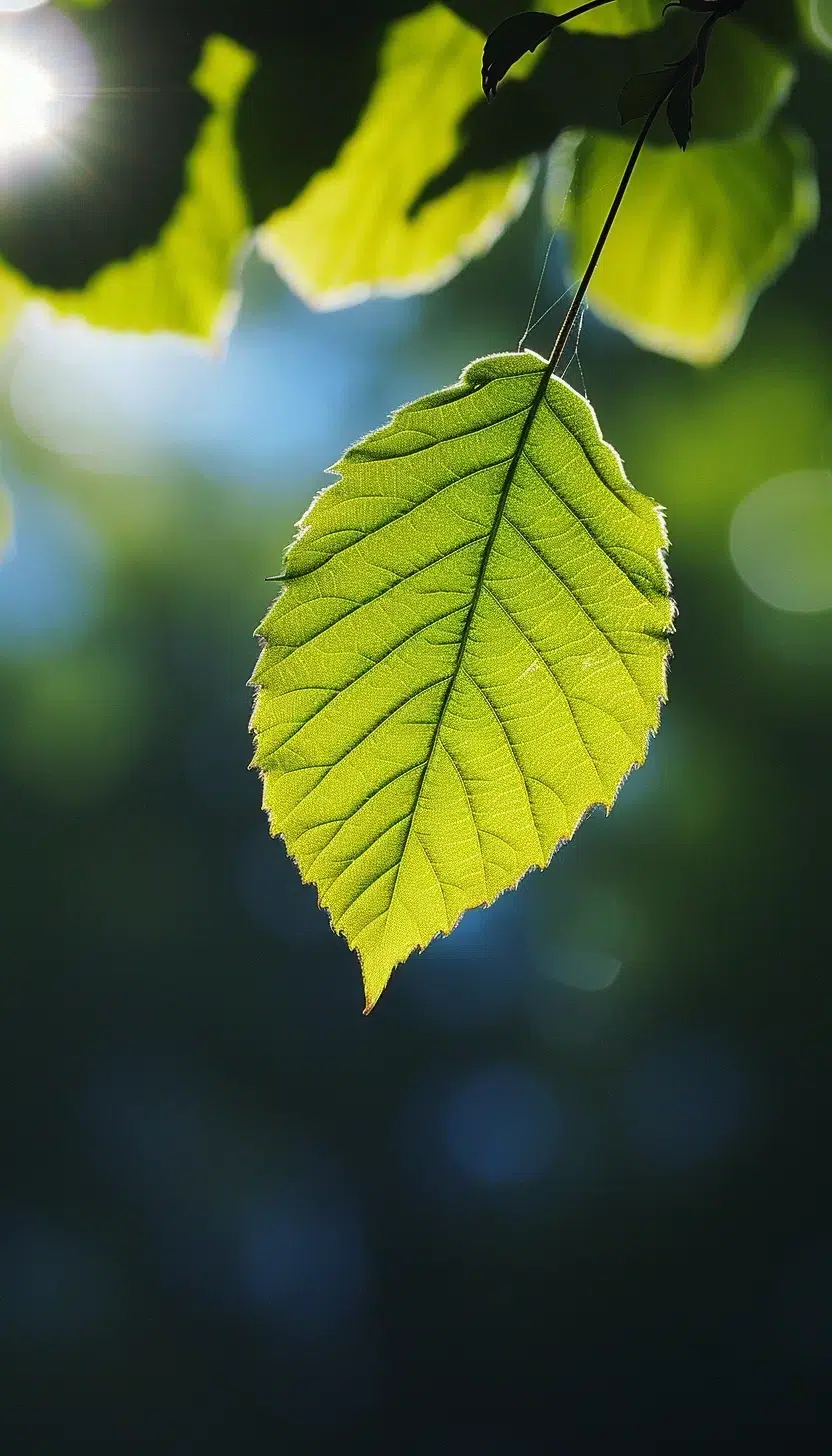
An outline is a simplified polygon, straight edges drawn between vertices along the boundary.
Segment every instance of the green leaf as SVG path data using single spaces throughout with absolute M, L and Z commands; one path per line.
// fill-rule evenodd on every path
M 715 28 L 709 42 L 706 70 L 695 92 L 693 132 L 694 141 L 727 139 L 743 135 L 760 134 L 767 126 L 775 112 L 787 101 L 797 75 L 796 67 L 785 53 L 744 24 L 724 18 Z
M 533 167 L 525 160 L 486 174 L 472 175 L 439 199 L 410 212 L 427 182 L 446 167 L 458 150 L 457 124 L 479 96 L 482 36 L 442 5 L 434 5 L 389 27 L 382 50 L 378 79 L 356 130 L 343 147 L 333 166 L 315 176 L 293 205 L 275 214 L 258 234 L 259 247 L 303 298 L 316 307 L 335 307 L 360 300 L 373 293 L 404 294 L 437 287 L 456 273 L 469 259 L 488 250 L 528 200 Z
M 798 0 L 799 11 L 803 33 L 810 44 L 827 53 L 832 52 L 832 0 Z
M 385 28 L 360 26 L 346 34 L 327 30 L 312 37 L 276 31 L 266 49 L 258 52 L 257 68 L 243 95 L 236 115 L 235 134 L 243 183 L 255 226 L 267 221 L 275 211 L 291 206 L 313 176 L 332 165 L 344 142 L 354 131 L 376 80 L 379 49 Z
M 638 116 L 651 108 L 667 70 L 668 39 L 663 30 L 621 38 L 572 34 L 561 26 L 535 54 L 536 63 L 526 79 L 517 79 L 518 68 L 499 88 L 494 102 L 479 101 L 462 121 L 462 145 L 444 171 L 431 179 L 421 197 L 438 199 L 473 173 L 482 173 L 549 149 L 567 129 L 620 134 L 622 102 L 628 122 L 626 132 L 634 137 L 639 128 Z M 696 141 L 722 140 L 763 131 L 788 96 L 796 71 L 788 57 L 774 44 L 740 23 L 722 19 L 713 35 L 705 76 L 696 90 L 692 133 Z M 663 111 L 651 130 L 651 145 L 678 145 Z
M 207 340 L 232 318 L 236 303 L 236 273 L 249 226 L 246 203 L 240 187 L 232 131 L 234 107 L 255 62 L 250 53 L 224 37 L 214 36 L 207 41 L 192 85 L 213 105 L 186 165 L 186 190 L 155 245 L 100 270 L 83 290 L 35 290 L 14 269 L 0 265 L 0 335 L 11 326 L 23 303 L 37 297 L 47 302 L 58 313 L 79 316 L 100 327 L 140 332 L 169 331 Z
M 598 315 L 645 347 L 697 364 L 711 364 L 725 357 L 741 338 L 753 301 L 791 259 L 801 238 L 815 225 L 818 213 L 817 187 L 808 140 L 801 134 L 778 123 L 766 135 L 728 142 L 693 144 L 685 151 L 645 147 L 590 286 L 588 300 Z M 574 137 L 563 142 L 574 150 L 575 168 L 565 214 L 571 272 L 578 277 L 587 263 L 630 152 L 629 140 L 589 133 L 575 149 Z
M 106 7 L 76 9 L 71 17 L 46 4 L 10 20 L 12 31 L 2 37 L 44 69 L 55 89 L 55 104 L 47 133 L 36 146 L 11 151 L 4 161 L 2 206 L 0 210 L 0 256 L 37 288 L 79 291 L 101 268 L 155 242 L 183 192 L 185 163 L 207 114 L 205 100 L 187 83 L 199 60 L 203 34 L 193 26 L 182 33 L 165 12 L 147 15 L 152 0 L 116 0 Z
M 228 322 L 236 308 L 237 269 L 248 228 L 247 206 L 239 184 L 236 154 L 232 138 L 233 110 L 255 63 L 250 53 L 223 36 L 208 39 L 192 84 L 213 106 L 212 114 L 204 121 L 197 143 L 186 164 L 186 191 L 156 244 L 124 262 L 115 263 L 102 270 L 81 293 L 49 295 L 53 307 L 64 313 L 79 314 L 91 323 L 112 329 L 146 332 L 164 330 L 207 339 Z
M 628 484 L 617 453 L 603 441 L 591 406 L 532 353 L 493 355 L 470 364 L 456 385 L 407 405 L 383 428 L 353 446 L 335 468 L 342 477 L 313 501 L 286 556 L 285 589 L 259 628 L 264 647 L 253 678 L 258 690 L 252 723 L 272 833 L 282 835 L 304 878 L 315 882 L 332 922 L 361 957 L 368 1007 L 378 999 L 395 964 L 452 927 L 467 908 L 490 902 L 534 866 L 544 866 L 593 804 L 611 805 L 625 773 L 643 760 L 664 696 L 672 607 L 663 556 L 666 540 L 660 510 Z

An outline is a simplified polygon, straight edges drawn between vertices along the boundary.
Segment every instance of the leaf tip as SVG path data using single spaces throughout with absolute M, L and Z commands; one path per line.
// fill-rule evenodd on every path
M 369 1015 L 380 999 L 390 980 L 392 973 L 397 962 L 383 961 L 362 955 L 358 950 L 358 955 L 360 963 L 365 1000 L 363 1015 Z

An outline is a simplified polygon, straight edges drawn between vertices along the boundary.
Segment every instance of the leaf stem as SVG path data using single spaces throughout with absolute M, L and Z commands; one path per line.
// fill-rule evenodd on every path
M 579 312 L 637 163 L 651 128 L 662 106 L 667 100 L 674 83 L 672 80 L 667 89 L 655 103 L 646 118 L 635 142 L 597 241 L 574 296 L 554 343 L 545 372 L 546 382 L 552 376 L 565 350 L 571 331 Z
M 586 0 L 586 2 L 567 12 L 552 17 L 556 24 L 563 24 L 587 12 L 609 3 L 613 0 Z

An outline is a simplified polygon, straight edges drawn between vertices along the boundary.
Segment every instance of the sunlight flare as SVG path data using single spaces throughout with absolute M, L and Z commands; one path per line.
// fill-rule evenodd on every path
M 0 154 L 31 145 L 46 136 L 48 129 L 49 113 L 55 90 L 52 80 L 43 67 L 11 51 L 0 50 Z

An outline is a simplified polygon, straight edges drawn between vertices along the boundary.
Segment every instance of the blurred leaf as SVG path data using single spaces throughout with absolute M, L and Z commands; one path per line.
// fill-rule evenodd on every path
M 379 50 L 384 34 L 384 26 L 356 27 L 346 34 L 325 32 L 314 37 L 279 34 L 260 55 L 254 74 L 243 94 L 236 118 L 235 133 L 243 182 L 255 226 L 261 224 L 278 209 L 289 206 L 315 174 L 332 165 L 344 141 L 353 133 L 376 80 Z
M 618 455 L 602 441 L 592 408 L 532 353 L 493 355 L 469 365 L 457 384 L 406 406 L 383 428 L 352 447 L 336 467 L 342 477 L 313 501 L 287 554 L 284 591 L 260 627 L 264 646 L 254 677 L 258 692 L 252 723 L 272 833 L 283 836 L 305 879 L 315 881 L 335 927 L 361 955 L 368 1008 L 376 1001 L 396 964 L 454 925 L 465 909 L 490 902 L 534 866 L 544 866 L 593 803 L 611 805 L 624 775 L 643 759 L 663 701 L 672 607 L 663 556 L 666 540 L 660 511 L 627 483 Z
M 461 145 L 443 171 L 432 176 L 421 193 L 420 201 L 440 198 L 472 174 L 502 167 L 547 149 L 568 129 L 618 132 L 620 126 L 619 101 L 623 94 L 630 135 L 639 130 L 635 120 L 651 76 L 665 75 L 669 52 L 678 54 L 693 38 L 683 19 L 671 45 L 664 31 L 620 39 L 571 34 L 557 28 L 527 79 L 504 81 L 491 104 L 480 97 L 461 122 Z M 775 110 L 788 98 L 796 70 L 784 53 L 747 26 L 722 19 L 712 38 L 706 74 L 697 89 L 692 132 L 696 140 L 718 140 L 763 131 Z M 653 146 L 677 146 L 663 112 L 651 130 Z M 646 113 L 656 95 L 647 96 Z
M 440 286 L 471 258 L 488 250 L 527 201 L 532 179 L 528 163 L 514 164 L 482 176 L 474 175 L 411 217 L 410 210 L 428 180 L 446 166 L 457 150 L 457 125 L 479 92 L 482 37 L 442 5 L 433 5 L 389 28 L 381 54 L 379 77 L 354 135 L 346 142 L 333 166 L 315 177 L 292 206 L 276 214 L 259 233 L 259 246 L 301 296 L 316 307 L 333 307 L 363 299 L 373 293 L 403 294 Z
M 726 18 L 716 26 L 710 38 L 706 68 L 694 95 L 693 140 L 720 140 L 763 132 L 775 112 L 787 101 L 797 75 L 795 65 L 784 52 L 746 25 Z
M 786 102 L 797 74 L 794 65 L 782 51 L 752 30 L 728 19 L 706 34 L 704 45 L 695 46 L 676 66 L 680 78 L 668 101 L 667 118 L 675 141 L 684 149 L 692 133 L 698 140 L 721 140 L 763 131 L 774 112 Z M 671 68 L 665 66 L 661 70 L 634 76 L 623 88 L 619 101 L 619 113 L 624 123 L 645 117 L 669 82 Z M 653 146 L 667 140 L 666 131 L 659 123 L 650 134 Z
M 112 0 L 106 7 L 62 13 L 49 4 L 3 20 L 3 42 L 14 53 L 45 69 L 56 89 L 47 135 L 37 145 L 4 154 L 0 239 L 0 256 L 34 286 L 62 290 L 83 288 L 101 267 L 154 244 L 182 194 L 186 161 L 208 111 L 204 99 L 189 84 L 206 31 L 178 28 L 174 18 L 143 0 Z
M 832 52 L 832 0 L 798 0 L 800 16 L 803 33 L 807 40 L 817 48 L 828 53 Z
M 698 364 L 714 363 L 729 353 L 741 336 L 755 297 L 790 260 L 801 238 L 815 225 L 818 210 L 817 187 L 807 138 L 779 124 L 764 136 L 720 143 L 694 143 L 685 154 L 662 148 L 645 147 L 587 295 L 595 312 L 645 347 Z M 572 273 L 577 277 L 585 267 L 627 160 L 631 145 L 625 138 L 589 134 L 575 152 L 575 171 L 565 217 Z
M 186 165 L 186 191 L 155 245 L 122 262 L 116 262 L 103 269 L 84 290 L 61 292 L 40 289 L 36 296 L 21 277 L 4 268 L 0 274 L 0 304 L 7 327 L 26 298 L 41 297 L 60 313 L 80 316 L 99 327 L 140 332 L 167 331 L 207 339 L 228 320 L 235 299 L 236 269 L 249 225 L 231 133 L 235 104 L 254 63 L 250 53 L 223 37 L 214 37 L 207 42 L 193 84 L 213 107 Z

